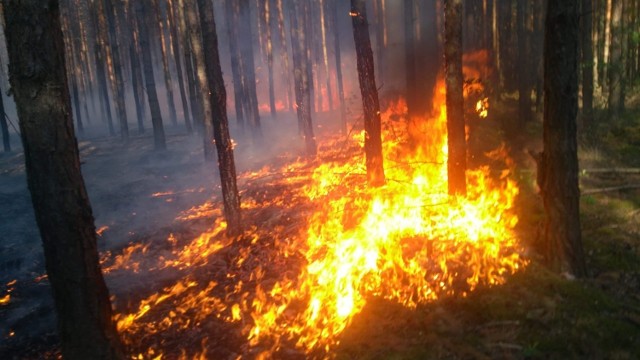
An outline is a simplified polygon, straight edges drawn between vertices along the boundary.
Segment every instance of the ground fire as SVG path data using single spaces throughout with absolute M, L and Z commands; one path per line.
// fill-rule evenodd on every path
M 364 181 L 363 132 L 353 131 L 347 138 L 334 136 L 321 141 L 319 160 L 303 160 L 277 168 L 265 167 L 261 171 L 244 174 L 245 182 L 268 178 L 271 186 L 279 186 L 285 192 L 272 199 L 245 198 L 244 206 L 252 215 L 273 207 L 296 209 L 305 212 L 293 229 L 280 226 L 253 228 L 243 236 L 249 240 L 241 247 L 223 236 L 226 225 L 219 217 L 212 229 L 182 247 L 173 248 L 170 256 L 160 257 L 155 265 L 144 265 L 153 269 L 172 268 L 183 269 L 210 266 L 226 247 L 237 247 L 223 286 L 214 277 L 204 284 L 188 276 L 140 301 L 133 311 L 116 315 L 118 328 L 130 342 L 157 332 L 184 331 L 212 316 L 238 325 L 241 333 L 248 341 L 252 353 L 266 355 L 279 351 L 281 346 L 294 346 L 304 353 L 329 350 L 339 342 L 340 335 L 371 297 L 387 299 L 411 308 L 445 296 L 465 296 L 476 287 L 503 283 L 508 275 L 526 266 L 514 228 L 518 220 L 513 207 L 519 189 L 511 177 L 512 164 L 503 147 L 485 155 L 503 164 L 501 170 L 485 166 L 467 171 L 468 197 L 450 197 L 447 193 L 447 143 L 444 89 L 441 82 L 434 101 L 435 115 L 421 121 L 419 127 L 422 137 L 417 145 L 409 140 L 406 122 L 397 120 L 407 113 L 403 99 L 392 102 L 382 115 L 387 182 L 382 188 L 369 188 Z M 138 244 L 127 249 L 104 268 L 107 273 L 121 268 L 136 271 L 136 254 L 143 255 L 146 249 Z M 207 218 L 219 212 L 209 203 L 180 215 L 180 219 Z M 257 254 L 250 249 L 266 240 L 272 239 L 269 247 L 260 249 L 270 254 Z M 160 356 L 162 349 L 151 347 L 144 356 Z M 296 263 L 288 269 L 282 263 Z M 176 240 L 169 237 L 168 242 L 175 245 Z M 279 276 L 265 275 L 276 271 Z

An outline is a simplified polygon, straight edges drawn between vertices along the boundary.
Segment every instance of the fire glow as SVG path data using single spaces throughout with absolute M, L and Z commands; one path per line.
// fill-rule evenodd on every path
M 276 173 L 288 174 L 272 181 L 290 189 L 265 202 L 243 196 L 244 212 L 275 206 L 286 209 L 301 200 L 310 208 L 306 223 L 297 224 L 299 230 L 286 233 L 284 227 L 255 226 L 246 231 L 247 244 L 231 262 L 236 269 L 247 267 L 262 238 L 271 238 L 275 243 L 264 247 L 275 253 L 270 258 L 291 259 L 297 256 L 302 262 L 298 273 L 286 272 L 276 281 L 264 281 L 266 272 L 275 271 L 275 260 L 255 266 L 246 279 L 230 270 L 224 279 L 211 279 L 198 282 L 189 276 L 143 300 L 131 313 L 115 315 L 118 327 L 129 343 L 144 334 L 166 331 L 172 327 L 183 329 L 200 323 L 210 316 L 238 325 L 254 353 L 273 354 L 287 344 L 293 344 L 304 353 L 320 350 L 329 351 L 339 343 L 340 335 L 373 296 L 396 302 L 410 308 L 447 296 L 465 296 L 479 286 L 503 284 L 506 277 L 526 265 L 514 229 L 519 219 L 512 208 L 519 189 L 510 177 L 512 164 L 502 147 L 486 155 L 493 160 L 501 160 L 505 167 L 499 170 L 482 167 L 467 171 L 468 193 L 466 197 L 452 197 L 447 194 L 447 142 L 444 88 L 440 82 L 434 101 L 435 115 L 421 122 L 411 136 L 403 118 L 407 105 L 402 101 L 391 104 L 382 115 L 386 184 L 378 189 L 366 186 L 363 151 L 364 133 L 354 133 L 347 139 L 335 137 L 320 143 L 318 160 L 302 160 L 279 169 Z M 223 237 L 225 222 L 218 220 L 213 228 L 182 248 L 174 251 L 174 259 L 163 258 L 163 268 L 170 267 L 181 270 L 207 265 L 207 261 L 232 243 Z M 146 318 L 151 309 L 165 303 L 171 303 L 162 320 Z M 210 204 L 181 215 L 177 219 L 190 219 L 211 210 Z M 244 175 L 245 182 L 270 176 L 270 168 Z M 160 350 L 151 348 L 146 355 L 156 357 Z

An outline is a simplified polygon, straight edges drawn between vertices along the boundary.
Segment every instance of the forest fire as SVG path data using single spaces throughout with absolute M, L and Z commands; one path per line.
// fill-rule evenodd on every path
M 118 329 L 129 339 L 139 338 L 143 334 L 183 330 L 212 316 L 226 323 L 235 323 L 250 345 L 267 354 L 277 351 L 287 343 L 305 352 L 330 349 L 339 343 L 339 336 L 372 296 L 394 301 L 410 308 L 446 296 L 465 296 L 478 286 L 502 284 L 506 276 L 526 265 L 513 229 L 518 220 L 512 208 L 519 188 L 509 177 L 511 164 L 503 148 L 486 155 L 505 164 L 498 177 L 486 167 L 467 171 L 468 196 L 451 198 L 447 193 L 447 143 L 444 89 L 440 84 L 434 103 L 437 115 L 420 123 L 422 138 L 417 142 L 409 140 L 406 122 L 398 120 L 407 112 L 403 99 L 391 104 L 382 115 L 387 183 L 381 188 L 369 188 L 364 183 L 363 133 L 353 133 L 347 141 L 335 137 L 320 144 L 321 162 L 302 160 L 274 172 L 286 175 L 273 181 L 285 190 L 270 199 L 245 198 L 243 207 L 250 211 L 265 211 L 274 206 L 295 211 L 299 201 L 310 207 L 307 225 L 297 224 L 295 230 L 264 226 L 250 228 L 243 237 L 249 240 L 238 249 L 222 278 L 197 279 L 191 274 L 141 301 L 132 313 L 116 315 Z M 173 236 L 168 239 L 174 247 L 171 256 L 162 256 L 154 269 L 192 270 L 215 263 L 217 254 L 239 244 L 223 236 L 226 225 L 212 204 L 193 208 L 178 216 L 178 220 L 208 218 L 217 212 L 217 220 L 212 228 L 180 248 Z M 147 247 L 132 246 L 113 260 L 107 271 L 119 268 L 137 271 L 135 252 L 142 257 Z M 275 173 L 266 166 L 263 170 L 243 175 L 249 182 Z M 285 261 L 301 262 L 298 273 L 273 265 Z M 152 346 L 145 356 L 156 357 L 161 351 Z M 147 316 L 155 308 L 162 308 L 159 315 Z M 266 278 L 271 271 L 279 274 L 277 279 Z M 273 243 L 260 245 L 267 238 L 274 239 Z

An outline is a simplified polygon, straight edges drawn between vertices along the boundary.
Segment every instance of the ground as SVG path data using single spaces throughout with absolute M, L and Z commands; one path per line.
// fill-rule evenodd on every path
M 465 297 L 445 298 L 412 310 L 377 298 L 369 303 L 342 335 L 339 345 L 330 355 L 340 359 L 409 359 L 442 358 L 452 359 L 595 358 L 634 359 L 640 354 L 640 190 L 605 191 L 582 196 L 581 216 L 589 277 L 575 280 L 568 274 L 554 274 L 547 270 L 535 249 L 541 240 L 542 207 L 535 188 L 535 171 L 527 150 L 539 150 L 540 121 L 527 124 L 517 137 L 500 125 L 514 120 L 515 108 L 507 102 L 497 106 L 479 133 L 482 141 L 473 138 L 470 146 L 507 139 L 518 165 L 518 177 L 521 193 L 517 204 L 520 217 L 518 231 L 531 262 L 526 269 L 509 277 L 505 285 L 480 288 Z M 147 257 L 169 256 L 167 241 L 172 233 L 178 243 L 207 230 L 216 215 L 187 221 L 176 219 L 181 214 L 208 201 L 215 205 L 220 197 L 215 165 L 203 161 L 200 139 L 175 130 L 170 132 L 167 152 L 154 153 L 150 134 L 134 137 L 128 146 L 114 139 L 86 136 L 79 141 L 84 176 L 100 234 L 98 241 L 107 269 L 131 242 L 148 245 Z M 10 303 L 0 306 L 0 358 L 17 359 L 54 357 L 58 348 L 53 310 L 44 273 L 42 253 L 28 194 L 21 152 L 0 156 L 0 198 L 3 210 L 0 214 L 0 298 L 12 288 Z M 596 129 L 595 140 L 581 137 L 581 185 L 584 193 L 594 189 L 640 183 L 640 173 L 591 173 L 589 169 L 640 167 L 640 113 L 631 111 L 623 119 L 605 122 Z M 176 277 L 189 274 L 200 283 L 227 273 L 241 246 L 230 246 L 214 261 L 193 271 L 183 269 L 172 272 L 143 269 L 114 270 L 106 275 L 117 312 L 128 312 L 140 300 L 170 284 Z M 178 347 L 193 347 L 195 352 L 208 346 L 210 358 L 234 358 L 243 352 L 248 359 L 256 355 L 241 337 L 234 335 L 240 326 L 211 318 L 176 334 L 155 335 L 140 339 L 135 347 L 141 351 L 148 342 L 162 341 L 166 359 L 179 357 Z M 290 117 L 276 120 L 264 119 L 266 146 L 251 146 L 239 140 L 237 155 L 241 174 L 259 170 L 264 162 L 281 163 L 295 160 L 304 145 L 296 138 L 296 122 Z M 304 211 L 273 215 L 273 209 L 249 211 L 260 226 L 279 226 L 296 231 L 296 223 L 304 220 Z M 255 177 L 241 176 L 240 185 L 244 199 L 275 198 L 285 190 Z M 300 352 L 285 349 L 276 354 L 282 358 L 305 358 Z M 255 257 L 264 256 L 268 241 L 254 244 Z M 332 115 L 318 122 L 326 130 L 332 130 Z M 200 344 L 204 332 L 211 336 L 208 344 Z M 236 265 L 238 271 L 255 264 Z M 326 356 L 320 351 L 315 357 Z

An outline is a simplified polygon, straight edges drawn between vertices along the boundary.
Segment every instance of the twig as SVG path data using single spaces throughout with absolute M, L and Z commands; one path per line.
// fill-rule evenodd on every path
M 599 193 L 616 191 L 623 190 L 636 189 L 640 188 L 640 184 L 630 184 L 628 185 L 618 186 L 614 187 L 610 187 L 595 189 L 591 189 L 583 190 L 581 191 L 581 195 L 586 195 L 595 194 Z

